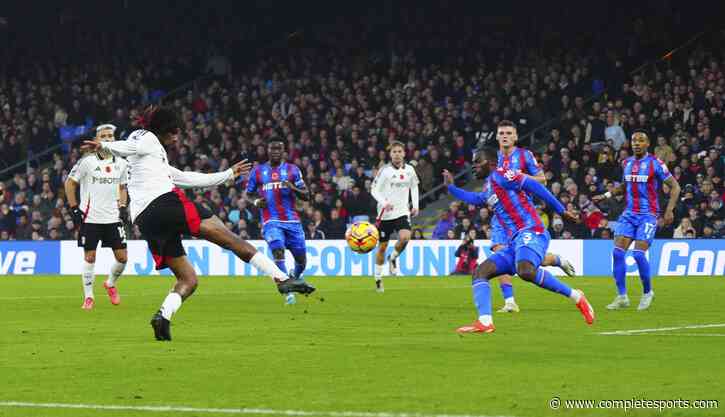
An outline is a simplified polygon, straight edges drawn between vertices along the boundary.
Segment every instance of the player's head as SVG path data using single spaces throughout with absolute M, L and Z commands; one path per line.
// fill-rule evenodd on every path
M 115 136 L 116 126 L 109 124 L 101 124 L 96 129 L 96 141 L 106 141 L 111 142 L 115 140 Z
M 518 138 L 516 125 L 511 121 L 507 120 L 503 120 L 498 123 L 497 128 L 497 139 L 499 143 L 501 149 L 508 149 L 514 146 Z
M 268 144 L 267 150 L 270 163 L 276 165 L 280 163 L 284 152 L 284 145 L 282 141 L 278 139 L 272 139 Z
M 164 145 L 169 145 L 177 140 L 182 126 L 182 123 L 176 112 L 171 107 L 166 107 L 148 106 L 136 121 L 144 128 L 155 134 Z
M 498 157 L 497 152 L 495 149 L 488 147 L 483 147 L 475 149 L 473 156 L 473 169 L 477 178 L 484 178 L 488 176 L 490 172 L 496 168 Z
M 631 137 L 631 146 L 635 157 L 640 158 L 646 154 L 648 150 L 650 144 L 650 140 L 647 134 L 644 130 L 636 130 Z
M 404 163 L 405 153 L 405 146 L 402 142 L 398 141 L 391 141 L 389 149 L 391 161 L 394 165 L 399 166 Z

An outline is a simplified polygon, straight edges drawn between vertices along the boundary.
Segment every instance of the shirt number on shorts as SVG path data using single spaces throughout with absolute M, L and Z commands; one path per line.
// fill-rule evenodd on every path
M 649 223 L 645 223 L 644 228 L 645 226 L 645 232 L 644 230 L 645 235 L 648 239 L 652 237 L 653 236 L 656 229 L 656 225 L 654 224 Z
M 122 226 L 118 226 L 118 232 L 122 242 L 126 242 L 126 235 L 125 228 Z

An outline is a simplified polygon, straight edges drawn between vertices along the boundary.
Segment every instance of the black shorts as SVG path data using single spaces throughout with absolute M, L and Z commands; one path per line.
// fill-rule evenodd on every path
M 410 230 L 411 227 L 408 216 L 403 216 L 398 218 L 390 220 L 384 220 L 380 222 L 379 233 L 380 231 L 380 242 L 388 242 L 392 234 L 401 230 Z
M 85 223 L 81 225 L 78 235 L 78 246 L 83 247 L 85 251 L 96 250 L 100 241 L 103 247 L 108 247 L 114 249 L 126 249 L 127 245 L 126 240 L 126 234 L 122 223 L 117 223 L 105 224 Z
M 181 189 L 174 189 L 174 191 L 163 194 L 151 202 L 138 216 L 135 221 L 148 245 L 154 259 L 157 270 L 168 267 L 165 261 L 169 258 L 181 257 L 186 254 L 182 244 L 182 236 L 198 236 L 201 220 L 214 216 L 209 210 L 189 200 Z

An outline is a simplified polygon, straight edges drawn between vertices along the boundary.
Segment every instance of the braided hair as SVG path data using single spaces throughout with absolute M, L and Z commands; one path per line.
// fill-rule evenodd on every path
M 158 136 L 163 136 L 169 134 L 176 134 L 180 131 L 182 124 L 180 119 L 175 111 L 168 107 L 149 106 L 141 112 L 141 114 L 136 119 L 136 123 L 143 128 L 150 131 Z

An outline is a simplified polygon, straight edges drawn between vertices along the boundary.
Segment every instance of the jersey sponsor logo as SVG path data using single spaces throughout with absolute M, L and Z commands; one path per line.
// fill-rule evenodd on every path
M 92 184 L 107 184 L 111 185 L 114 184 L 119 184 L 120 182 L 120 178 L 111 178 L 97 177 L 93 176 L 92 179 Z
M 628 174 L 626 175 L 625 176 L 625 181 L 628 182 L 644 183 L 648 182 L 649 178 L 649 175 L 636 175 Z
M 270 182 L 272 183 L 267 183 L 262 186 L 262 190 L 264 191 L 268 191 L 278 189 L 282 189 L 286 188 L 282 182 Z

